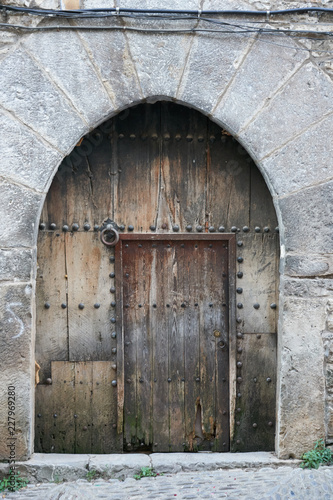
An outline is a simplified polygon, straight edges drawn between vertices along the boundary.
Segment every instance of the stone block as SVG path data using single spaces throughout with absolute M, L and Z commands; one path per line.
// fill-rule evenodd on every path
M 333 253 L 332 223 L 333 217 L 333 180 L 324 184 L 305 189 L 299 192 L 283 198 L 278 199 L 278 203 L 280 210 L 284 226 L 284 236 L 286 252 L 292 252 L 306 254 L 326 254 Z
M 58 32 L 53 31 L 49 32 L 40 32 L 33 34 L 25 39 L 24 45 L 42 65 L 49 76 L 56 84 L 69 98 L 75 107 L 85 119 L 91 128 L 99 122 L 109 115 L 113 110 L 113 105 L 88 55 L 88 54 L 76 32 L 72 31 L 63 31 L 60 37 Z M 56 47 L 56 50 L 50 50 L 50 47 Z
M 333 279 L 319 279 L 321 278 L 313 279 L 281 278 L 281 284 L 280 288 L 283 289 L 283 293 L 287 296 L 291 297 L 308 298 L 314 297 L 315 298 L 326 298 L 326 303 L 328 298 L 332 296 L 333 286 Z
M 174 453 L 170 454 L 154 453 L 150 455 L 152 466 L 156 472 L 166 474 L 173 474 L 181 472 L 206 471 L 221 469 L 254 468 L 269 466 L 277 467 L 287 463 L 277 458 L 275 454 L 269 452 L 227 453 L 220 453 L 200 452 L 198 453 Z M 287 461 L 290 466 L 298 465 L 299 461 Z
M 279 414 L 278 427 L 278 454 L 280 458 L 299 457 L 306 451 L 312 448 L 315 441 L 325 435 L 324 423 L 325 419 L 325 382 L 323 366 L 324 362 L 324 353 L 321 334 L 325 324 L 325 299 L 287 297 L 282 295 L 280 303 L 280 350 L 278 362 L 278 373 L 280 373 L 280 379 L 278 387 Z
M 12 437 L 15 442 L 16 460 L 27 458 L 31 450 L 31 443 L 33 415 L 32 405 L 34 384 L 32 326 L 33 308 L 33 292 L 31 284 L 1 284 L 0 289 L 0 436 Z M 15 436 L 10 436 L 7 428 L 8 404 L 8 387 L 14 387 L 15 395 Z M 8 459 L 8 441 L 1 438 L 0 445 L 0 459 L 4 460 Z
M 20 249 L 6 249 L 2 248 L 0 251 L 0 281 L 30 281 L 32 278 L 33 252 L 29 248 L 28 250 Z
M 95 470 L 104 477 L 124 479 L 125 477 L 132 476 L 139 473 L 142 467 L 151 467 L 151 462 L 148 455 L 140 454 L 131 454 L 129 455 L 90 455 L 89 464 L 89 470 Z
M 271 97 L 300 65 L 304 61 L 307 56 L 306 52 L 298 51 L 289 37 L 285 47 L 276 44 L 276 38 L 265 36 L 265 39 L 258 39 L 253 45 L 242 62 L 230 86 L 224 95 L 214 113 L 219 117 L 222 122 L 227 123 L 229 128 L 235 132 L 233 133 L 238 133 L 263 106 L 268 103 Z M 233 35 L 232 40 L 238 41 Z
M 128 31 L 126 35 L 129 45 L 129 49 L 140 84 L 141 91 L 144 98 L 154 97 L 171 98 L 176 97 L 178 89 L 192 41 L 193 35 L 180 33 L 166 34 L 158 31 L 162 29 L 176 29 L 191 28 L 196 25 L 196 20 L 185 21 L 180 19 L 175 26 L 175 21 L 158 20 L 141 20 L 139 26 L 137 20 L 125 19 L 124 23 L 129 27 L 138 27 L 142 29 L 156 29 L 157 33 L 140 33 Z M 200 8 L 198 0 L 191 0 L 185 4 L 179 0 L 175 0 L 162 6 L 160 2 L 147 0 L 143 1 L 135 0 L 127 3 L 129 7 L 150 9 L 157 8 L 180 9 L 196 9 Z
M 199 33 L 193 37 L 193 41 L 182 79 L 180 88 L 177 94 L 178 99 L 208 113 L 212 111 L 216 105 L 219 97 L 224 92 L 233 76 L 236 72 L 252 43 L 252 39 L 247 37 L 236 37 L 232 35 L 222 33 L 206 35 Z M 221 118 L 223 124 L 224 116 L 222 112 Z M 203 27 L 207 28 L 206 23 Z
M 115 106 L 119 110 L 124 107 L 132 104 L 141 100 L 143 96 L 140 87 L 135 68 L 130 54 L 126 36 L 123 32 L 110 30 L 111 31 L 83 31 L 79 32 L 79 36 L 94 62 L 96 68 Z M 103 24 L 122 25 L 120 20 L 115 19 L 110 20 L 92 21 L 85 21 L 85 24 L 91 23 L 95 25 Z
M 278 195 L 284 195 L 302 188 L 323 182 L 332 178 L 332 153 L 331 138 L 333 134 L 333 116 L 331 115 L 315 125 L 280 149 L 271 156 L 262 161 L 262 165 L 275 190 Z
M 276 149 L 281 149 L 284 144 L 303 132 L 312 124 L 318 121 L 326 114 L 333 110 L 333 84 L 327 76 L 310 62 L 300 68 L 287 82 L 285 86 L 273 97 L 270 102 L 240 134 L 241 141 L 255 158 L 261 159 L 268 155 Z
M 285 258 L 285 266 L 284 271 L 286 275 L 297 277 L 319 277 L 333 274 L 333 255 L 328 254 L 324 255 L 300 255 L 288 254 Z
M 44 191 L 48 182 L 51 174 L 62 159 L 62 155 L 57 151 L 39 140 L 37 136 L 28 128 L 22 125 L 19 121 L 15 120 L 8 114 L 0 114 L 0 135 L 2 139 L 1 144 L 0 176 L 10 178 L 17 182 L 24 184 L 38 191 Z
M 0 206 L 1 215 L 0 242 L 0 247 L 32 247 L 35 243 L 35 234 L 37 230 L 35 226 L 43 198 L 41 194 L 35 192 L 27 189 L 21 186 L 11 184 L 5 181 L 0 182 L 1 197 Z
M 20 48 L 10 54 L 0 62 L 0 104 L 8 110 L 13 112 L 19 119 L 41 135 L 47 141 L 65 153 L 70 151 L 82 135 L 89 130 L 65 96 L 56 88 L 26 52 Z
M 29 461 L 16 463 L 17 469 L 20 473 L 21 477 L 26 477 L 29 479 L 29 483 L 40 483 L 68 481 L 76 481 L 77 479 L 86 477 L 89 459 L 89 455 L 55 454 L 33 454 Z M 0 474 L 6 475 L 9 469 L 7 464 L 0 464 Z

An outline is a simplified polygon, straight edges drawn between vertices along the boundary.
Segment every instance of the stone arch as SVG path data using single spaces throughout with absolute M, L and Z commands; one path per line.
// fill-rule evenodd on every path
M 89 130 L 133 103 L 161 96 L 195 107 L 231 132 L 255 160 L 272 193 L 281 228 L 281 291 L 278 416 L 277 450 L 280 456 L 299 455 L 325 433 L 325 384 L 323 364 L 322 332 L 326 330 L 326 304 L 331 294 L 332 256 L 331 220 L 332 216 L 332 175 L 330 154 L 333 123 L 332 103 L 333 85 L 328 75 L 309 59 L 306 51 L 289 38 L 285 40 L 283 48 L 259 39 L 237 39 L 230 36 L 190 37 L 183 35 L 150 35 L 113 33 L 37 33 L 21 37 L 20 42 L 0 60 L 0 131 L 4 140 L 1 145 L 2 223 L 0 241 L 2 248 L 2 314 L 4 325 L 2 362 L 6 369 L 3 381 L 8 385 L 14 378 L 30 397 L 18 404 L 18 426 L 22 431 L 17 448 L 19 457 L 28 458 L 32 449 L 32 398 L 34 382 L 32 377 L 35 258 L 37 223 L 46 193 L 59 163 Z M 12 313 L 6 308 L 8 303 L 19 304 Z M 312 369 L 308 371 L 309 351 L 312 357 Z M 6 457 L 6 449 L 1 442 L 1 454 Z M 56 42 L 59 51 L 48 50 Z

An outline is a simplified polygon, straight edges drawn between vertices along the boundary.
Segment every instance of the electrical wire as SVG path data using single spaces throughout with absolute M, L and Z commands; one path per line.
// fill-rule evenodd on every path
M 325 41 L 333 36 L 333 31 L 323 31 L 303 29 L 292 29 L 267 27 L 267 19 L 259 24 L 265 23 L 266 27 L 250 25 L 248 23 L 258 23 L 258 21 L 235 22 L 225 21 L 204 17 L 204 15 L 215 14 L 250 15 L 254 14 L 270 16 L 276 14 L 281 14 L 318 12 L 333 13 L 333 9 L 317 8 L 290 9 L 282 11 L 273 11 L 269 13 L 265 11 L 180 11 L 170 10 L 122 9 L 115 8 L 105 9 L 95 9 L 72 11 L 61 11 L 45 9 L 33 9 L 21 7 L 0 5 L 0 9 L 18 13 L 41 15 L 48 17 L 63 17 L 67 19 L 89 18 L 96 19 L 103 19 L 113 17 L 113 19 L 125 18 L 133 20 L 150 21 L 158 20 L 169 21 L 192 21 L 219 26 L 219 29 L 195 27 L 189 28 L 166 28 L 142 27 L 123 25 L 55 25 L 29 26 L 7 23 L 0 23 L 0 28 L 30 32 L 36 31 L 87 30 L 93 31 L 100 30 L 114 30 L 150 33 L 179 34 L 193 34 L 197 33 L 212 34 L 260 35 L 267 35 L 280 36 L 291 35 L 295 40 L 303 39 L 317 41 Z M 303 47 L 294 47 L 283 44 L 278 44 L 261 37 L 260 41 L 274 44 L 278 46 L 300 50 L 333 53 L 332 51 L 323 49 L 310 49 Z
M 318 13 L 333 13 L 333 9 L 320 7 L 309 7 L 289 9 L 269 11 L 233 10 L 184 10 L 162 9 L 142 9 L 120 8 L 99 8 L 93 9 L 63 10 L 33 8 L 13 6 L 0 4 L 0 10 L 2 10 L 33 15 L 77 18 L 88 17 L 101 17 L 119 15 L 123 13 L 142 14 L 187 14 L 199 17 L 206 15 L 228 15 L 245 16 L 243 15 L 258 16 L 287 15 L 291 14 Z
M 297 38 L 303 38 L 319 40 L 318 36 L 324 36 L 333 37 L 333 31 L 319 31 L 303 30 L 283 29 L 279 28 L 275 29 L 271 28 L 257 28 L 224 23 L 223 29 L 201 28 L 150 28 L 120 25 L 111 26 L 109 25 L 55 25 L 33 26 L 29 26 L 7 23 L 0 23 L 0 27 L 10 29 L 14 29 L 26 31 L 72 30 L 112 30 L 145 32 L 162 33 L 194 33 L 198 32 L 205 33 L 234 34 L 255 33 L 279 36 L 288 34 L 295 35 L 304 35 L 303 37 L 297 36 Z M 312 38 L 308 35 L 316 35 Z

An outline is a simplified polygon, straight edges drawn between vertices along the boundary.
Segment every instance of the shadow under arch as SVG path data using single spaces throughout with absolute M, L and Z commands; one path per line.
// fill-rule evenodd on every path
M 36 403 L 36 451 L 48 452 L 105 453 L 144 449 L 148 451 L 181 451 L 198 449 L 220 451 L 274 450 L 276 362 L 276 315 L 278 284 L 278 237 L 276 217 L 271 196 L 259 171 L 242 146 L 224 129 L 196 110 L 163 99 L 128 107 L 98 126 L 81 140 L 59 167 L 46 198 L 41 218 L 38 251 L 36 361 L 40 367 Z M 140 364 L 136 364 L 135 373 L 126 371 L 126 359 L 121 374 L 113 368 L 119 355 L 124 356 L 126 342 L 120 345 L 110 328 L 110 319 L 124 321 L 123 312 L 117 312 L 117 301 L 110 301 L 110 292 L 118 294 L 112 256 L 100 245 L 99 232 L 107 220 L 112 220 L 123 235 L 149 235 L 167 239 L 174 235 L 207 235 L 207 243 L 211 235 L 231 235 L 235 244 L 234 263 L 228 261 L 224 272 L 231 282 L 236 276 L 236 286 L 227 289 L 219 304 L 222 308 L 229 304 L 226 323 L 229 327 L 227 337 L 220 340 L 223 328 L 209 323 L 216 357 L 226 344 L 229 348 L 227 375 L 219 380 L 219 362 L 213 368 L 203 362 L 205 351 L 200 339 L 206 337 L 206 326 L 199 337 L 197 367 L 203 366 L 203 372 L 192 366 L 183 378 L 204 380 L 207 385 L 196 394 L 196 409 L 200 408 L 202 434 L 198 432 L 198 412 L 190 410 L 185 395 L 197 390 L 195 383 L 182 390 L 183 426 L 175 442 L 169 425 L 169 441 L 155 436 L 153 426 L 147 427 L 135 416 L 135 422 L 120 418 L 116 391 L 109 390 L 119 377 L 133 379 L 137 387 L 141 386 Z M 213 402 L 206 399 L 210 382 L 215 396 L 224 382 L 225 386 L 223 404 L 217 395 Z M 150 416 L 161 408 L 144 400 L 143 404 Z M 93 409 L 108 403 L 108 410 L 99 419 Z M 66 397 L 69 410 L 62 415 L 56 407 Z M 228 423 L 228 436 L 221 439 L 223 431 L 218 419 Z M 135 413 L 142 402 L 136 395 L 130 414 Z M 80 385 L 91 393 L 88 406 L 82 405 L 86 397 Z M 48 417 L 42 418 L 41 402 L 48 404 Z M 170 423 L 173 401 L 168 400 L 167 418 Z M 131 392 L 125 389 L 125 403 L 130 404 Z M 98 391 L 94 385 L 98 372 L 101 376 Z M 155 441 L 163 441 L 162 448 L 154 449 Z M 66 372 L 66 390 L 60 381 Z M 158 364 L 150 368 L 151 373 L 158 373 Z M 108 428 L 109 435 L 102 434 L 100 428 Z M 154 385 L 152 375 L 148 384 Z

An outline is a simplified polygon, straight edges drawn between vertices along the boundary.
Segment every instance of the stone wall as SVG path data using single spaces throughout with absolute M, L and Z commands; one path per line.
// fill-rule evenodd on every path
M 61 30 L 32 32 L 0 30 L 0 178 L 1 188 L 0 211 L 0 319 L 0 457 L 7 460 L 7 386 L 16 386 L 16 458 L 26 459 L 33 451 L 34 362 L 36 242 L 39 217 L 46 193 L 60 162 L 89 130 L 129 106 L 147 100 L 168 99 L 197 108 L 233 134 L 255 160 L 265 179 L 273 197 L 279 221 L 281 240 L 281 272 L 277 408 L 278 414 L 276 449 L 280 457 L 298 456 L 320 438 L 332 439 L 332 383 L 332 280 L 333 270 L 332 205 L 333 191 L 332 142 L 333 122 L 332 41 L 298 39 L 293 36 L 186 33 L 151 33 L 128 31 L 122 27 L 174 27 L 175 21 L 144 21 L 123 18 L 104 21 L 107 25 L 120 25 L 122 29 L 113 31 Z M 299 16 L 263 18 L 266 24 L 275 27 L 327 31 L 333 15 L 306 14 Z M 70 26 L 65 20 L 0 13 L 1 22 L 39 26 L 45 25 Z M 224 9 L 268 9 L 304 6 L 304 2 L 247 2 L 230 0 L 222 5 Z M 146 8 L 182 8 L 182 1 L 121 0 L 121 7 Z M 187 9 L 221 9 L 221 2 L 214 0 L 188 0 Z M 58 0 L 22 1 L 15 4 L 60 8 Z M 81 0 L 80 7 L 114 6 L 112 0 Z M 199 20 L 177 21 L 177 27 L 196 26 Z M 247 18 L 252 26 L 259 23 L 258 18 Z M 239 18 L 230 17 L 228 22 L 239 22 Z M 325 7 L 333 6 L 333 2 L 324 2 Z M 86 19 L 85 26 L 95 22 Z

